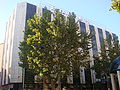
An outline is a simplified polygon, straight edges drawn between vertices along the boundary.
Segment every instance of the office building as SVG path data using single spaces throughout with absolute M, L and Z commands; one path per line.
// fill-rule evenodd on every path
M 22 84 L 23 78 L 22 73 L 22 69 L 18 64 L 20 60 L 19 61 L 19 56 L 18 51 L 19 53 L 19 47 L 18 49 L 21 40 L 22 41 L 24 37 L 24 32 L 23 32 L 27 26 L 27 20 L 31 18 L 32 18 L 35 13 L 40 16 L 42 16 L 44 11 L 45 10 L 41 7 L 37 6 L 24 2 L 23 3 L 19 3 L 13 13 L 9 19 L 8 23 L 7 23 L 5 39 L 4 46 L 4 51 L 2 67 L 2 87 L 5 88 L 17 88 L 14 90 L 18 90 L 19 86 L 20 87 L 22 88 Z M 110 35 L 114 38 L 118 37 L 114 34 L 108 31 L 102 29 L 98 27 L 87 23 L 80 19 L 78 23 L 80 31 L 85 33 L 88 32 L 92 32 L 93 34 L 93 39 L 92 37 L 91 41 L 94 47 L 90 50 L 90 67 L 95 64 L 94 63 L 92 56 L 94 55 L 97 55 L 101 48 L 101 44 L 102 40 L 107 38 L 108 35 Z M 82 71 L 81 73 L 80 71 L 80 80 L 79 80 L 81 84 L 86 84 L 88 80 L 89 81 L 92 83 L 95 83 L 96 81 L 95 75 L 95 71 L 91 70 L 87 70 L 83 67 L 81 67 Z M 87 73 L 90 73 L 89 76 L 87 76 L 86 72 Z M 88 78 L 86 77 L 90 77 Z

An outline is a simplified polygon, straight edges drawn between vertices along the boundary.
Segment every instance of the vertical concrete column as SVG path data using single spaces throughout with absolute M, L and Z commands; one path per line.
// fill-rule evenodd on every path
M 112 90 L 118 90 L 116 88 L 116 84 L 113 72 L 112 74 L 110 74 L 112 86 Z
M 80 82 L 81 84 L 85 84 L 86 83 L 85 78 L 85 72 L 84 67 L 80 67 Z
M 120 71 L 117 71 L 118 80 L 119 86 L 119 90 L 120 90 Z

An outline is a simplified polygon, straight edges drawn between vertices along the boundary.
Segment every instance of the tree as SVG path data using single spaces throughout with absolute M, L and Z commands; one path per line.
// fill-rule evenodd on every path
M 110 10 L 114 9 L 115 10 L 119 13 L 120 13 L 120 0 L 112 0 L 112 5 L 110 9 Z
M 70 12 L 68 16 L 64 16 L 60 10 L 56 9 L 52 14 L 54 16 L 53 20 L 51 17 L 50 19 L 51 13 L 51 12 L 45 8 L 42 17 L 40 17 L 36 15 L 31 19 L 28 20 L 28 25 L 25 31 L 24 40 L 25 41 L 22 41 L 19 48 L 20 48 L 20 54 L 19 52 L 20 60 L 20 66 L 22 66 L 24 68 L 28 68 L 32 70 L 35 75 L 39 75 L 38 74 L 42 75 L 44 79 L 46 78 L 52 83 L 53 89 L 54 90 L 54 87 L 57 81 L 65 76 L 71 75 L 71 72 L 75 70 L 80 68 L 80 66 L 84 66 L 86 65 L 86 61 L 89 56 L 89 52 L 90 46 L 89 48 L 90 40 L 90 35 L 86 34 L 81 34 L 78 30 L 78 25 L 75 18 L 76 18 L 75 14 Z
M 95 64 L 92 68 L 93 70 L 94 68 L 97 74 L 97 77 L 100 78 L 107 78 L 109 75 L 110 63 L 111 65 L 112 61 L 120 55 L 120 49 L 119 42 L 117 37 L 112 39 L 112 38 L 110 35 L 107 40 L 104 40 L 101 48 L 101 53 L 100 51 L 98 56 L 94 56 Z

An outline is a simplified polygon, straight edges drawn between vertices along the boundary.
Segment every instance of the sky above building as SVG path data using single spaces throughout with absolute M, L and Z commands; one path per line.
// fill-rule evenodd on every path
M 23 0 L 1 0 L 0 7 L 0 43 L 3 42 L 4 42 L 5 33 L 6 29 L 6 24 L 9 18 L 12 14 L 14 9 L 16 8 L 17 4 L 17 3 L 24 2 L 28 2 L 30 3 L 38 6 L 41 5 L 45 6 L 45 5 L 57 8 L 67 12 L 73 12 L 79 17 L 86 19 L 89 23 L 97 26 L 101 28 L 109 31 L 114 33 L 118 36 L 120 36 L 119 33 L 120 35 L 120 14 L 119 14 L 115 11 L 114 10 L 110 11 L 109 10 L 110 6 L 111 8 L 111 0 L 25 0 L 27 1 Z

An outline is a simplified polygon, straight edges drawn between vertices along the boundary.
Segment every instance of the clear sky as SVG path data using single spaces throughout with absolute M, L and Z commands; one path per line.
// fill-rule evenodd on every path
M 92 23 L 96 25 L 96 26 L 103 27 L 101 28 L 106 29 L 118 35 L 119 37 L 120 31 L 120 13 L 119 15 L 116 11 L 112 10 L 114 11 L 109 11 L 109 9 L 111 5 L 111 0 L 25 0 L 27 1 L 23 0 L 0 0 L 1 1 L 0 6 L 0 43 L 3 42 L 4 42 L 4 38 L 5 34 L 6 23 L 8 20 L 13 11 L 17 4 L 18 3 L 23 2 L 27 2 L 31 3 L 35 5 L 40 5 L 42 4 L 47 5 L 51 5 L 56 7 L 57 8 L 61 9 L 65 11 L 74 12 L 77 16 L 82 17 L 83 17 L 89 21 L 90 21 L 91 25 Z

